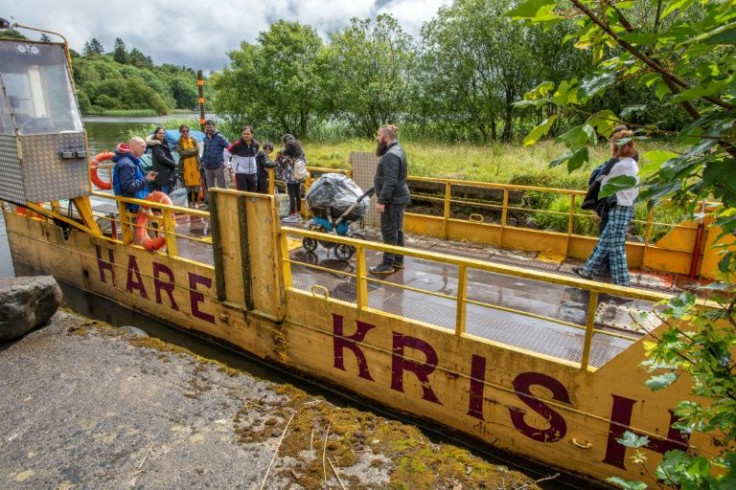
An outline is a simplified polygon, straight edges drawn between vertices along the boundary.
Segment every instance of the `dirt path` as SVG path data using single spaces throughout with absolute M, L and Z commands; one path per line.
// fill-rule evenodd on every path
M 156 339 L 137 337 L 61 310 L 47 327 L 35 331 L 20 340 L 0 347 L 0 488 L 45 488 L 201 488 L 284 489 L 293 488 L 498 489 L 538 488 L 527 476 L 486 462 L 455 446 L 433 443 L 414 427 L 354 409 L 341 408 L 286 384 L 280 385 L 258 379 Z

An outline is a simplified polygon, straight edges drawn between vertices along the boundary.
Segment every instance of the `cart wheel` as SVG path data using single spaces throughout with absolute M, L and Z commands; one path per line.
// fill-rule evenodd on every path
M 318 244 L 316 240 L 312 238 L 306 237 L 304 239 L 303 237 L 302 245 L 305 250 L 309 252 L 314 252 L 314 250 L 316 250 Z
M 348 261 L 352 257 L 355 252 L 355 248 L 349 245 L 342 244 L 338 244 L 335 248 L 335 255 L 337 259 L 344 261 Z

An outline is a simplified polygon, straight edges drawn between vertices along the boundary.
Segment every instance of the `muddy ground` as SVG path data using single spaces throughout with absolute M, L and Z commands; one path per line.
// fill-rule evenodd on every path
M 0 489 L 138 488 L 295 489 L 337 488 L 450 489 L 516 489 L 539 488 L 528 476 L 487 462 L 456 446 L 433 443 L 415 427 L 354 409 L 339 407 L 288 385 L 264 381 L 156 339 L 135 336 L 65 311 L 58 311 L 48 326 L 37 330 L 18 341 L 0 346 Z

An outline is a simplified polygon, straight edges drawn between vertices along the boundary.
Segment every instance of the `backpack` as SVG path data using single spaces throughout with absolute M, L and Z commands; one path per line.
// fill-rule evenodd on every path
M 615 200 L 615 195 L 600 199 L 598 197 L 601 187 L 601 183 L 605 176 L 607 176 L 618 161 L 618 158 L 612 158 L 603 165 L 595 169 L 592 174 L 589 181 L 589 187 L 580 208 L 587 210 L 596 210 L 596 213 L 600 215 L 605 207 L 611 204 L 611 199 Z
M 293 170 L 293 174 L 294 180 L 302 180 L 307 177 L 308 174 L 306 166 L 306 160 L 302 157 L 298 157 L 294 162 Z

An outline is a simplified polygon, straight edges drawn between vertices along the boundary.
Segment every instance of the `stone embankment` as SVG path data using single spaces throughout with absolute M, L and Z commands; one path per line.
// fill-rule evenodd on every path
M 72 488 L 212 488 L 277 489 L 298 488 L 513 489 L 538 488 L 526 475 L 487 462 L 458 447 L 433 443 L 415 427 L 350 408 L 340 407 L 290 386 L 264 381 L 153 338 L 142 337 L 60 310 L 48 324 L 13 342 L 0 343 L 0 487 L 5 489 Z

